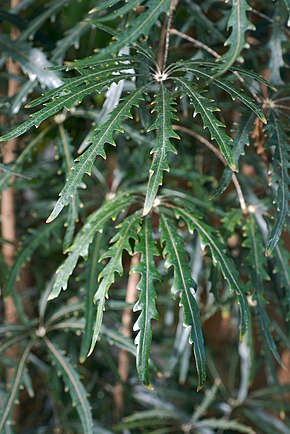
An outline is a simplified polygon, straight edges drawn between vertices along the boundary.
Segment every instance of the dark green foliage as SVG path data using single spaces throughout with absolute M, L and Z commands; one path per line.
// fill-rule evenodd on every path
M 108 433 L 118 431 L 147 434 L 241 432 L 289 433 L 288 386 L 280 385 L 283 354 L 289 352 L 290 285 L 289 276 L 289 249 L 285 227 L 289 213 L 289 74 L 287 67 L 289 44 L 289 1 L 234 0 L 227 2 L 189 0 L 23 1 L 13 9 L 6 0 L 0 14 L 0 80 L 1 142 L 16 140 L 15 160 L 8 164 L 0 163 L 0 191 L 13 187 L 17 201 L 15 212 L 17 227 L 17 255 L 11 268 L 0 260 L 1 288 L 5 297 L 11 295 L 16 307 L 18 323 L 0 325 L 1 345 L 0 432 Z M 14 415 L 11 407 L 27 393 L 42 404 L 41 416 L 24 417 L 24 425 L 11 428 Z M 113 406 L 120 398 L 113 384 L 125 381 L 122 366 L 123 350 L 136 359 L 136 365 L 129 360 L 127 384 L 123 384 L 125 419 L 117 419 Z M 125 303 L 129 273 L 138 273 L 135 303 Z M 4 64 L 9 57 L 20 66 L 19 74 L 11 74 Z M 4 372 L 9 365 L 14 369 L 9 388 L 4 386 Z M 8 96 L 8 88 L 15 79 L 19 85 L 18 93 Z M 124 329 L 125 316 L 129 313 L 130 331 Z M 17 27 L 17 41 L 12 36 L 11 27 Z M 132 256 L 139 263 L 131 268 Z

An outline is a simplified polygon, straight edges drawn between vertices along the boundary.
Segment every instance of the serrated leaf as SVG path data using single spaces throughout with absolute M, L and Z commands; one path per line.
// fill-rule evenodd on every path
M 232 7 L 227 26 L 227 30 L 231 29 L 231 33 L 229 37 L 226 41 L 224 45 L 229 47 L 228 51 L 218 59 L 219 62 L 223 62 L 219 70 L 219 75 L 227 71 L 240 56 L 242 49 L 248 45 L 246 39 L 245 33 L 249 30 L 255 30 L 255 26 L 250 22 L 247 16 L 247 12 L 251 9 L 246 0 L 232 0 Z
M 244 288 L 242 286 L 239 281 L 238 273 L 233 264 L 227 255 L 225 248 L 212 228 L 203 222 L 193 214 L 194 210 L 185 210 L 180 208 L 176 208 L 175 211 L 177 218 L 181 217 L 186 223 L 189 229 L 190 233 L 197 231 L 203 244 L 209 247 L 215 264 L 218 264 L 224 277 L 227 281 L 230 289 L 236 293 L 239 302 L 241 318 L 240 331 L 240 335 L 243 336 L 246 332 L 248 328 L 249 317 L 248 304 Z
M 194 115 L 198 113 L 201 117 L 203 122 L 204 128 L 208 128 L 211 135 L 211 139 L 214 139 L 217 143 L 227 163 L 233 171 L 237 169 L 234 163 L 231 146 L 232 139 L 222 129 L 226 126 L 216 118 L 213 113 L 217 109 L 211 105 L 211 101 L 199 93 L 187 79 L 174 77 L 174 79 L 177 83 L 183 90 L 189 98 L 191 103 L 194 107 Z
M 229 94 L 233 100 L 238 99 L 260 118 L 263 123 L 267 123 L 266 117 L 255 101 L 249 95 L 245 94 L 243 89 L 237 88 L 232 82 L 227 80 L 223 80 L 213 77 L 212 71 L 207 70 L 203 68 L 191 66 L 189 62 L 185 62 L 184 61 L 185 65 L 177 68 L 177 70 L 182 70 L 188 72 L 192 72 L 196 77 L 200 77 L 215 85 L 223 90 Z M 178 64 L 182 65 L 182 61 Z
M 127 117 L 131 117 L 131 111 L 132 107 L 137 105 L 143 97 L 143 95 L 147 88 L 147 85 L 135 90 L 120 103 L 111 113 L 108 120 L 102 125 L 94 130 L 96 134 L 92 135 L 91 140 L 91 145 L 81 156 L 76 159 L 76 163 L 72 168 L 65 185 L 60 194 L 60 197 L 55 205 L 53 210 L 47 220 L 48 223 L 54 220 L 73 196 L 75 192 L 80 184 L 85 173 L 90 175 L 95 160 L 98 154 L 99 155 L 106 159 L 104 147 L 107 142 L 112 145 L 116 145 L 112 134 L 116 131 L 123 132 L 121 122 Z
M 18 254 L 14 263 L 8 275 L 7 281 L 4 290 L 4 295 L 7 296 L 13 291 L 16 281 L 21 269 L 24 265 L 30 259 L 32 255 L 40 246 L 44 246 L 46 240 L 47 242 L 49 237 L 63 222 L 65 218 L 61 218 L 60 220 L 56 222 L 50 227 L 47 225 L 43 225 L 38 229 L 35 230 L 32 235 L 28 237 L 23 246 Z
M 104 16 L 99 16 L 89 21 L 93 22 L 97 27 L 98 22 L 105 22 L 112 21 L 117 18 L 124 17 L 122 16 L 128 12 L 136 10 L 136 9 L 140 4 L 144 3 L 144 0 L 130 0 L 130 2 L 127 2 L 123 5 L 112 12 L 111 12 Z M 91 12 L 91 13 L 95 13 L 95 9 L 94 8 Z
M 244 229 L 246 238 L 242 246 L 249 247 L 249 252 L 247 258 L 247 262 L 251 267 L 252 273 L 251 283 L 253 287 L 253 299 L 257 302 L 256 310 L 262 333 L 268 348 L 271 350 L 275 358 L 280 365 L 283 365 L 274 340 L 270 330 L 270 319 L 265 308 L 264 285 L 264 281 L 270 279 L 265 269 L 266 265 L 265 249 L 263 243 L 262 236 L 252 213 L 250 213 L 244 226 Z
M 268 237 L 267 247 L 268 255 L 272 252 L 276 245 L 281 235 L 286 218 L 289 214 L 289 203 L 290 195 L 289 191 L 290 183 L 290 178 L 289 174 L 290 162 L 289 141 L 286 133 L 283 128 L 283 125 L 274 113 L 272 113 L 269 120 L 269 125 L 267 131 L 269 131 L 270 137 L 267 146 L 273 149 L 273 160 L 272 167 L 273 175 L 272 183 L 277 186 L 276 196 L 277 208 L 275 216 L 275 222 L 273 228 L 272 228 Z
M 169 11 L 170 5 L 171 0 L 150 0 L 146 2 L 146 10 L 142 13 L 135 19 L 130 20 L 130 23 L 128 28 L 118 34 L 117 40 L 113 42 L 107 47 L 101 50 L 95 57 L 97 59 L 119 51 L 119 50 L 128 45 L 130 45 L 137 40 L 140 35 L 147 36 L 151 28 L 156 22 L 161 13 Z
M 185 260 L 183 241 L 182 237 L 178 233 L 172 220 L 162 214 L 160 218 L 161 240 L 165 245 L 163 252 L 168 267 L 173 266 L 174 270 L 174 280 L 172 289 L 174 294 L 180 291 L 180 305 L 183 306 L 184 314 L 184 326 L 190 327 L 190 336 L 189 341 L 193 345 L 196 364 L 198 375 L 198 391 L 202 388 L 206 380 L 206 360 L 203 336 L 200 319 L 200 313 L 198 305 L 193 294 L 196 290 L 197 286 L 196 282 L 192 279 L 189 267 Z
M 8 133 L 0 137 L 0 141 L 6 141 L 19 136 L 23 134 L 33 126 L 38 127 L 42 122 L 55 114 L 63 108 L 70 110 L 75 104 L 80 102 L 84 97 L 93 93 L 94 92 L 101 92 L 104 86 L 108 85 L 112 82 L 120 80 L 128 77 L 128 74 L 120 74 L 113 77 L 104 78 L 96 79 L 88 84 L 86 82 L 86 78 L 82 76 L 82 80 L 77 82 L 78 86 L 75 88 L 75 83 L 70 87 L 66 88 L 66 92 L 62 93 L 62 86 L 55 90 L 59 96 L 45 104 L 45 107 L 31 115 L 30 118 L 18 126 Z
M 112 198 L 88 217 L 84 225 L 75 238 L 73 243 L 68 250 L 69 253 L 66 259 L 56 272 L 56 279 L 51 293 L 50 294 L 48 299 L 50 300 L 58 296 L 61 290 L 66 290 L 68 280 L 74 269 L 80 256 L 86 257 L 88 253 L 88 249 L 93 239 L 95 234 L 103 229 L 105 223 L 112 218 L 116 217 L 123 210 L 130 206 L 134 199 L 133 194 L 125 193 L 119 193 L 113 198 Z
M 157 116 L 155 121 L 148 131 L 157 130 L 157 135 L 156 142 L 151 152 L 153 155 L 153 161 L 149 173 L 149 178 L 143 212 L 143 216 L 147 215 L 152 208 L 159 186 L 162 185 L 163 177 L 163 171 L 169 171 L 168 160 L 168 153 L 171 152 L 176 153 L 176 151 L 170 140 L 172 138 L 179 139 L 179 136 L 172 130 L 172 120 L 177 119 L 173 105 L 175 104 L 171 92 L 165 88 L 165 86 L 161 84 L 159 92 L 156 97 L 156 105 L 152 111 L 157 111 Z
M 135 344 L 137 345 L 136 364 L 139 378 L 144 385 L 151 388 L 149 376 L 149 359 L 152 336 L 152 330 L 151 321 L 158 318 L 158 313 L 156 307 L 156 303 L 157 295 L 154 286 L 154 281 L 160 278 L 154 262 L 154 256 L 156 249 L 152 232 L 152 226 L 150 217 L 146 217 L 139 232 L 139 241 L 135 249 L 135 253 L 140 252 L 141 256 L 139 264 L 135 266 L 133 271 L 139 273 L 141 277 L 138 284 L 137 288 L 140 292 L 139 298 L 134 307 L 134 312 L 142 311 L 134 325 L 133 330 L 138 332 L 135 339 Z
M 64 382 L 69 391 L 72 401 L 75 405 L 82 424 L 83 432 L 85 434 L 93 434 L 93 422 L 92 415 L 89 403 L 87 397 L 87 393 L 82 383 L 81 382 L 77 372 L 72 365 L 67 357 L 64 356 L 61 352 L 50 340 L 45 337 L 44 340 L 49 350 L 51 359 L 55 363 L 57 367 L 60 371 Z
M 244 155 L 244 146 L 250 144 L 250 133 L 253 127 L 253 124 L 255 119 L 254 114 L 249 115 L 250 114 L 246 113 L 242 117 L 241 121 L 239 122 L 238 127 L 237 133 L 233 141 L 233 154 L 234 162 L 238 168 L 239 159 L 241 155 Z M 227 188 L 232 178 L 232 172 L 227 166 L 223 173 L 218 186 L 214 192 L 212 196 L 218 196 L 222 194 Z
M 27 359 L 29 355 L 32 345 L 31 343 L 27 345 L 20 358 L 13 377 L 11 380 L 11 386 L 9 391 L 3 404 L 0 416 L 0 433 L 5 429 L 6 422 L 8 421 L 10 415 L 18 393 L 21 382 L 23 379 L 24 372 L 26 365 Z
M 100 283 L 94 297 L 94 301 L 97 305 L 97 312 L 92 341 L 88 356 L 92 353 L 98 338 L 100 331 L 103 317 L 103 313 L 105 309 L 105 301 L 108 296 L 109 289 L 115 281 L 115 273 L 122 275 L 123 271 L 122 258 L 124 250 L 127 250 L 129 254 L 132 254 L 132 248 L 130 244 L 130 239 L 137 239 L 137 234 L 141 212 L 138 211 L 125 219 L 119 227 L 119 231 L 110 242 L 115 243 L 104 253 L 100 259 L 101 260 L 108 258 L 110 259 L 99 275 L 98 280 Z

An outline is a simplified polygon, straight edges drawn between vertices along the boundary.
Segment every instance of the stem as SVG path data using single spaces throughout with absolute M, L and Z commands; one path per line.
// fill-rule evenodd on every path
M 169 47 L 170 35 L 170 31 L 173 19 L 173 16 L 179 2 L 179 0 L 171 0 L 171 2 L 169 14 L 166 24 L 165 22 L 162 28 L 159 47 L 159 50 L 157 58 L 157 62 L 159 69 L 161 73 L 164 72 L 168 56 Z
M 220 58 L 221 57 L 217 52 L 213 50 L 208 46 L 201 42 L 195 39 L 190 36 L 179 31 L 175 29 L 170 29 L 170 33 L 180 37 L 181 38 L 186 40 L 194 45 L 198 48 L 204 49 L 206 51 L 214 57 L 216 58 Z

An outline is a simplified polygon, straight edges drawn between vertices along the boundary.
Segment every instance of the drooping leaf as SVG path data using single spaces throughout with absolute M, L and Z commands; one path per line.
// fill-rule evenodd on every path
M 227 255 L 226 250 L 213 229 L 202 221 L 195 215 L 194 210 L 177 208 L 173 211 L 175 211 L 177 218 L 182 218 L 186 223 L 189 229 L 190 233 L 193 233 L 195 229 L 198 233 L 202 242 L 205 246 L 209 246 L 214 263 L 218 265 L 221 270 L 224 277 L 227 281 L 231 290 L 236 294 L 239 302 L 241 319 L 240 330 L 240 335 L 242 336 L 247 332 L 249 318 L 248 305 L 246 294 L 242 284 L 240 283 L 238 273 L 234 265 Z
M 184 325 L 190 328 L 190 343 L 193 344 L 195 358 L 198 375 L 198 389 L 202 388 L 206 379 L 206 360 L 203 336 L 200 319 L 200 314 L 197 302 L 194 296 L 197 286 L 196 282 L 192 279 L 189 267 L 185 260 L 184 254 L 183 239 L 179 234 L 172 220 L 162 214 L 160 218 L 161 239 L 165 246 L 163 252 L 163 256 L 165 257 L 167 266 L 173 266 L 174 270 L 174 278 L 172 290 L 174 294 L 180 292 L 180 304 L 183 308 L 184 312 Z
M 247 218 L 244 228 L 246 238 L 243 244 L 244 246 L 249 248 L 247 259 L 247 263 L 251 266 L 251 285 L 253 289 L 253 298 L 256 303 L 256 308 L 258 320 L 260 324 L 260 328 L 268 348 L 270 349 L 278 363 L 283 365 L 270 329 L 270 319 L 265 308 L 266 300 L 264 292 L 264 281 L 270 279 L 266 271 L 267 260 L 265 254 L 265 249 L 260 231 L 253 214 L 250 213 Z
M 249 46 L 246 40 L 246 32 L 249 30 L 255 30 L 255 26 L 250 22 L 247 16 L 247 12 L 251 10 L 251 8 L 246 0 L 232 0 L 232 7 L 227 26 L 227 30 L 232 29 L 229 37 L 226 41 L 224 45 L 229 47 L 228 51 L 223 55 L 219 58 L 219 62 L 223 62 L 219 70 L 219 75 L 227 71 L 233 64 L 237 59 L 241 60 L 241 53 L 242 49 Z
M 143 212 L 143 216 L 147 215 L 152 208 L 159 186 L 162 185 L 163 179 L 163 171 L 169 171 L 168 160 L 168 153 L 171 152 L 176 153 L 176 151 L 170 140 L 172 138 L 179 139 L 179 136 L 172 130 L 172 120 L 177 119 L 173 105 L 174 101 L 171 92 L 161 83 L 159 92 L 156 97 L 156 104 L 152 112 L 157 111 L 157 116 L 155 121 L 148 131 L 157 130 L 157 135 L 156 142 L 151 152 L 153 155 L 153 161 L 149 173 L 149 178 Z
M 151 321 L 158 318 L 158 313 L 156 307 L 156 303 L 157 295 L 154 286 L 154 280 L 160 279 L 154 261 L 154 255 L 156 255 L 156 248 L 152 233 L 152 226 L 150 216 L 144 218 L 139 234 L 139 241 L 135 249 L 135 253 L 140 252 L 141 256 L 139 264 L 135 266 L 133 271 L 138 272 L 141 277 L 137 287 L 140 292 L 139 298 L 134 307 L 134 311 L 141 312 L 137 320 L 134 325 L 133 330 L 138 332 L 135 339 L 135 343 L 137 346 L 136 363 L 138 375 L 142 383 L 147 387 L 151 388 L 149 376 L 149 359 L 152 336 L 152 330 Z
M 122 258 L 124 250 L 127 250 L 129 254 L 132 254 L 132 248 L 130 242 L 131 239 L 137 239 L 137 233 L 139 225 L 140 215 L 141 213 L 138 211 L 125 219 L 119 227 L 119 232 L 115 235 L 111 241 L 113 244 L 102 256 L 100 260 L 108 258 L 110 259 L 99 275 L 98 280 L 100 283 L 94 297 L 94 301 L 97 305 L 97 311 L 96 318 L 90 350 L 88 356 L 92 353 L 99 335 L 103 317 L 103 313 L 105 309 L 105 301 L 108 296 L 109 289 L 114 282 L 116 273 L 122 276 L 123 272 Z
M 182 89 L 189 98 L 191 103 L 194 107 L 194 116 L 199 113 L 203 122 L 204 128 L 208 128 L 211 135 L 211 139 L 216 141 L 226 161 L 232 170 L 236 170 L 236 167 L 234 163 L 233 158 L 231 146 L 232 139 L 225 133 L 223 129 L 226 126 L 221 122 L 214 116 L 213 112 L 219 110 L 212 105 L 211 101 L 204 96 L 200 94 L 188 80 L 188 79 L 177 77 L 173 78 Z
M 49 296 L 49 300 L 57 297 L 62 289 L 66 291 L 68 280 L 74 269 L 80 256 L 87 257 L 89 247 L 96 233 L 102 230 L 106 222 L 115 217 L 122 211 L 129 207 L 132 202 L 133 202 L 134 198 L 133 194 L 127 193 L 120 193 L 106 202 L 96 211 L 89 216 L 81 230 L 77 234 L 72 245 L 68 249 L 69 254 L 64 263 L 60 266 L 56 272 L 56 279 L 51 293 Z
M 46 337 L 43 338 L 49 350 L 50 355 L 51 359 L 56 365 L 60 372 L 66 387 L 68 388 L 72 401 L 75 406 L 81 421 L 84 434 L 93 434 L 93 422 L 92 415 L 89 403 L 87 397 L 87 393 L 79 377 L 77 372 L 67 357 L 63 355 L 61 351 Z
M 87 284 L 85 287 L 86 294 L 85 295 L 85 310 L 84 308 L 85 326 L 84 333 L 82 339 L 82 343 L 80 351 L 80 362 L 83 363 L 86 359 L 86 357 L 89 351 L 92 337 L 94 323 L 96 312 L 96 307 L 93 302 L 94 295 L 96 286 L 96 277 L 100 268 L 98 261 L 100 255 L 101 239 L 101 235 L 99 232 L 95 237 L 91 245 L 89 255 L 88 262 L 86 266 Z
M 10 416 L 13 406 L 17 397 L 20 386 L 22 382 L 27 360 L 33 343 L 29 343 L 26 347 L 22 354 L 20 358 L 13 377 L 11 380 L 11 385 L 9 391 L 6 396 L 5 402 L 3 404 L 0 416 L 0 432 L 2 432 L 5 428 L 6 423 Z
M 273 112 L 269 120 L 269 125 L 267 129 L 270 135 L 268 143 L 269 148 L 274 149 L 273 153 L 272 172 L 272 183 L 277 189 L 275 194 L 276 198 L 275 201 L 277 205 L 277 209 L 274 218 L 274 225 L 268 237 L 267 252 L 269 255 L 273 250 L 279 239 L 283 229 L 287 216 L 289 216 L 289 203 L 290 195 L 289 191 L 290 183 L 290 177 L 289 172 L 290 162 L 289 141 L 286 133 L 284 129 L 281 121 Z
M 72 168 L 65 185 L 60 194 L 60 197 L 55 205 L 53 210 L 47 220 L 48 223 L 54 220 L 73 196 L 81 181 L 85 173 L 90 175 L 95 160 L 98 154 L 99 155 L 106 159 L 104 147 L 105 143 L 116 145 L 112 134 L 116 131 L 123 132 L 121 122 L 128 117 L 132 117 L 131 112 L 132 107 L 138 105 L 138 104 L 142 98 L 147 86 L 142 87 L 137 89 L 128 96 L 112 111 L 108 120 L 95 131 L 99 131 L 91 137 L 91 145 L 81 156 L 76 159 L 76 163 Z
M 71 199 L 69 205 L 67 215 L 65 223 L 66 231 L 64 239 L 64 245 L 63 247 L 65 253 L 72 242 L 75 230 L 75 227 L 79 217 L 79 208 L 80 202 L 77 190 Z M 63 160 L 64 171 L 67 175 L 73 165 L 72 148 L 70 138 L 63 126 L 62 123 L 59 127 L 60 139 L 58 143 L 59 147 L 59 153 Z

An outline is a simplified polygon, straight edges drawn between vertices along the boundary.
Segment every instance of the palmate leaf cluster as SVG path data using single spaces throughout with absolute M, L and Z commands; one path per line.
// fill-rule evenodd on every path
M 108 363 L 99 370 L 118 372 L 110 345 L 129 352 L 136 358 L 136 367 L 131 374 L 134 384 L 140 383 L 150 390 L 141 392 L 136 385 L 132 394 L 140 403 L 155 387 L 157 396 L 152 409 L 125 418 L 119 428 L 137 432 L 191 432 L 252 432 L 259 420 L 271 418 L 265 429 L 283 431 L 284 423 L 278 419 L 284 410 L 283 395 L 277 372 L 283 365 L 282 352 L 289 349 L 290 288 L 288 255 L 284 228 L 289 214 L 289 99 L 285 47 L 289 47 L 287 23 L 280 18 L 290 11 L 288 1 L 279 0 L 264 7 L 261 1 L 234 0 L 217 9 L 218 2 L 156 0 L 56 1 L 42 3 L 36 13 L 34 1 L 21 1 L 16 8 L 0 11 L 5 34 L 0 37 L 1 64 L 5 86 L 13 79 L 4 68 L 8 57 L 20 66 L 19 89 L 15 95 L 0 100 L 3 117 L 10 115 L 12 125 L 2 127 L 1 142 L 17 141 L 15 161 L 0 166 L 0 191 L 12 186 L 25 205 L 17 217 L 19 234 L 25 235 L 12 267 L 4 272 L 3 296 L 13 298 L 21 324 L 3 325 L 1 349 L 2 354 L 15 345 L 21 350 L 8 391 L 3 392 L 0 432 L 8 432 L 21 385 L 29 391 L 29 375 L 24 366 L 30 365 L 45 378 L 55 369 L 61 380 L 54 378 L 56 391 L 64 384 L 79 418 L 75 428 L 63 419 L 64 428 L 86 433 L 105 432 L 96 420 L 102 409 L 88 400 L 86 387 L 92 389 L 102 382 L 75 365 L 79 359 L 92 373 L 102 351 Z M 223 378 L 230 386 L 221 385 L 208 339 L 207 324 L 219 317 L 231 319 L 235 343 L 235 371 L 239 354 L 241 370 L 236 380 Z M 260 409 L 250 388 L 257 371 L 254 358 L 264 365 L 267 381 L 277 399 L 277 419 Z M 179 379 L 199 391 L 195 412 L 187 408 L 182 412 L 173 396 L 164 394 L 160 377 L 171 382 L 179 369 Z M 132 341 L 121 334 L 121 318 L 129 273 L 139 274 L 133 313 Z M 32 271 L 33 290 L 27 297 L 35 301 L 35 293 L 42 295 L 37 314 L 27 307 L 25 280 L 19 279 L 27 269 Z M 228 414 L 215 411 L 210 418 L 205 415 L 215 400 L 232 408 Z M 17 40 L 13 41 L 10 31 L 12 25 L 18 27 Z M 62 331 L 78 333 L 70 343 Z M 168 347 L 168 332 L 172 340 L 176 329 L 175 343 Z M 106 427 L 113 428 L 105 417 L 100 416 Z M 263 349 L 257 349 L 256 340 L 261 338 Z M 138 257 L 138 265 L 132 266 L 132 256 Z M 269 394 L 266 384 L 261 397 Z M 186 390 L 180 401 L 189 399 Z M 163 423 L 164 431 L 156 430 Z

